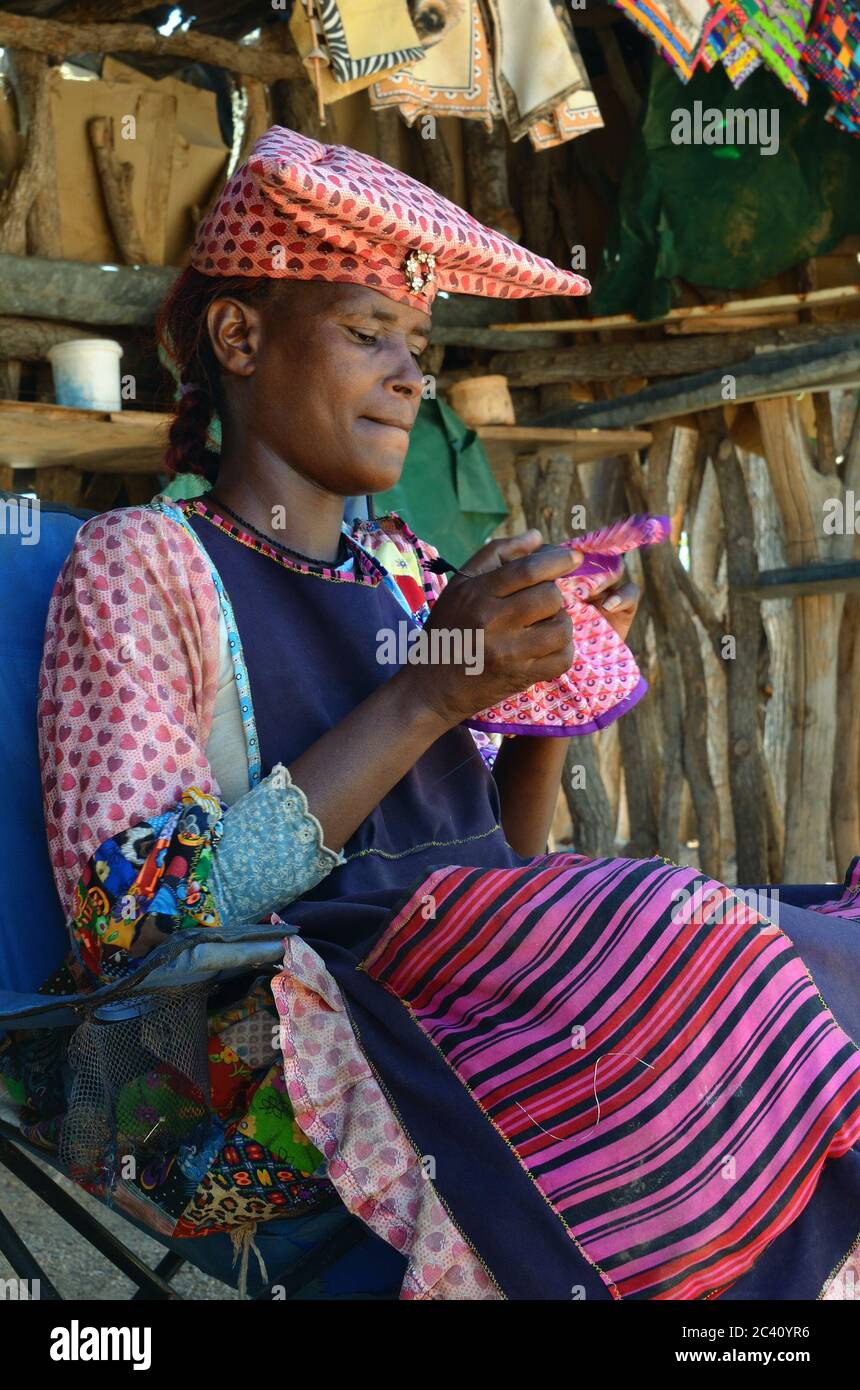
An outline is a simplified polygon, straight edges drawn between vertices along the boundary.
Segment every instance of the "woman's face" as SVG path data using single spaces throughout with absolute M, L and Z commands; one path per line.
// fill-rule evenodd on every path
M 280 282 L 274 297 L 260 306 L 239 305 L 235 300 L 215 301 L 208 319 L 215 349 L 224 367 L 230 417 L 244 442 L 253 437 L 257 446 L 328 491 L 343 496 L 379 492 L 394 486 L 400 476 L 421 397 L 422 375 L 417 359 L 427 344 L 432 323 L 428 314 L 392 300 L 368 287 L 321 282 Z

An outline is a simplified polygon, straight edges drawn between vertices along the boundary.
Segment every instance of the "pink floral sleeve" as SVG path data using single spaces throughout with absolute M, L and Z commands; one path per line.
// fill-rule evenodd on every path
M 212 722 L 218 670 L 218 597 L 204 558 L 177 522 L 144 507 L 110 512 L 85 523 L 55 585 L 48 613 L 38 713 L 46 824 L 54 873 L 64 908 L 70 916 L 77 882 L 94 851 L 117 832 L 177 805 L 188 786 L 217 797 L 218 789 L 204 752 Z

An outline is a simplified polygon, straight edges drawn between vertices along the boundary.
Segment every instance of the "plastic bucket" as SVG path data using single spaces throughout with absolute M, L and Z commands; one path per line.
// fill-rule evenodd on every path
M 54 378 L 55 400 L 60 405 L 104 411 L 117 411 L 121 410 L 120 373 L 121 344 L 113 340 L 94 338 L 72 340 L 53 346 L 48 353 Z

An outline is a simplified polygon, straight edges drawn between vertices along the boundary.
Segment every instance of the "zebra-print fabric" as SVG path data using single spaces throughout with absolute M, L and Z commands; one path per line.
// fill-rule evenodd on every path
M 338 0 L 317 0 L 317 11 L 325 36 L 326 44 L 331 60 L 332 71 L 337 80 L 344 82 L 382 72 L 396 65 L 415 62 L 426 56 L 424 47 L 418 44 L 414 47 L 393 51 L 382 50 L 377 54 L 359 59 L 353 59 L 350 54 Z M 384 42 L 384 34 L 380 34 L 380 42 Z
M 443 1056 L 487 1119 L 500 1133 L 615 1298 L 709 1299 L 731 1287 L 810 1201 L 825 1161 L 843 1156 L 860 1138 L 860 1050 L 837 1023 L 788 937 L 721 885 L 661 860 L 590 859 L 579 855 L 553 855 L 516 869 L 443 868 L 428 878 L 380 939 L 362 967 L 397 997 Z

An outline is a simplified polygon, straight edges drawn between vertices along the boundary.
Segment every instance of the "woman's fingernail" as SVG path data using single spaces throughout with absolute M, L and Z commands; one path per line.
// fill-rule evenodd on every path
M 621 605 L 622 599 L 617 595 L 611 595 L 605 600 L 604 605 L 605 610 L 613 611 Z

